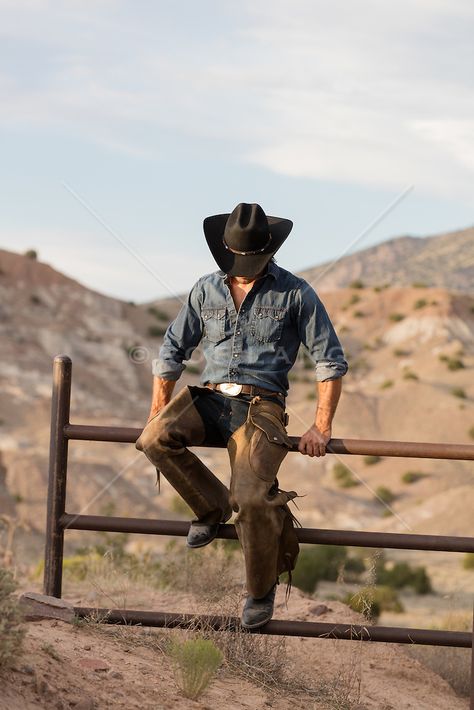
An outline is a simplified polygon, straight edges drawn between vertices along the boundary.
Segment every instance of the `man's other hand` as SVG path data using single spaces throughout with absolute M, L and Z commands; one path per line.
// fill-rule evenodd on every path
M 303 435 L 301 437 L 298 445 L 298 449 L 300 453 L 311 456 L 322 456 L 326 455 L 326 446 L 331 438 L 331 429 L 324 429 L 322 432 L 316 425 L 312 425 L 308 431 Z

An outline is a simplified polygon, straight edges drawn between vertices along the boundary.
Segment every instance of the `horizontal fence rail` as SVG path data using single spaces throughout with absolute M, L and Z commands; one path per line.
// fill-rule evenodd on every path
M 395 533 L 303 528 L 297 528 L 296 533 L 300 543 L 343 545 L 359 547 L 378 547 L 398 549 L 461 552 L 474 552 L 474 538 L 462 537 Z M 63 529 L 69 529 L 180 536 L 187 536 L 189 529 L 189 522 L 166 520 L 153 520 L 104 516 L 75 515 L 66 513 L 61 516 L 59 523 Z M 219 527 L 218 539 L 238 539 L 234 524 L 224 524 Z
M 463 460 L 474 460 L 474 445 L 466 444 L 448 444 L 413 442 L 332 438 L 326 447 L 327 453 L 362 455 L 376 455 L 394 457 L 429 458 Z M 68 423 L 63 428 L 64 435 L 68 439 L 106 442 L 129 443 L 135 443 L 143 429 L 124 427 L 115 427 L 72 424 Z M 297 452 L 300 437 L 290 436 L 293 445 L 292 452 Z M 223 445 L 215 445 L 208 448 L 223 448 Z
M 190 523 L 180 521 L 98 516 L 65 513 L 66 498 L 68 445 L 70 440 L 135 443 L 143 430 L 130 427 L 95 426 L 84 424 L 71 424 L 69 420 L 72 371 L 72 360 L 64 354 L 54 357 L 45 556 L 44 593 L 61 598 L 62 584 L 64 534 L 65 530 L 86 530 L 161 535 L 187 536 Z M 471 698 L 470 709 L 474 710 L 474 632 L 448 631 L 425 629 L 284 620 L 272 620 L 264 626 L 250 633 L 308 637 L 471 648 Z M 434 551 L 474 552 L 474 537 L 302 528 L 296 528 L 298 540 L 303 543 Z M 415 442 L 346 439 L 331 439 L 326 448 L 327 453 L 399 457 L 474 460 L 474 445 Z M 173 628 L 212 628 L 223 631 L 241 631 L 240 619 L 215 616 L 204 616 L 153 611 L 90 608 L 76 606 L 74 610 L 77 617 L 100 616 L 106 623 L 127 624 Z M 234 525 L 221 525 L 217 538 L 238 539 Z M 299 437 L 290 437 L 293 444 L 292 452 L 298 451 Z
M 431 630 L 412 628 L 373 626 L 350 624 L 319 622 L 307 622 L 284 620 L 272 620 L 258 630 L 260 634 L 294 636 L 312 638 L 328 638 L 377 642 L 384 642 L 470 648 L 472 643 L 472 634 L 468 632 Z M 98 618 L 111 624 L 136 624 L 153 627 L 180 628 L 197 628 L 227 631 L 242 631 L 240 619 L 214 616 L 145 611 L 83 607 L 74 607 L 75 614 L 81 618 L 91 617 Z

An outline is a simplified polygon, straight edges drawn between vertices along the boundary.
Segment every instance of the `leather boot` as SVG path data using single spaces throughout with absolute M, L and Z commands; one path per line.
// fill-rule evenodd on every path
M 270 621 L 273 615 L 274 603 L 277 585 L 276 582 L 267 594 L 262 599 L 256 599 L 249 595 L 245 603 L 242 615 L 241 622 L 242 627 L 246 629 L 253 629 L 261 627 Z
M 246 422 L 233 433 L 228 442 L 228 447 L 232 471 L 230 499 L 234 511 L 238 513 L 235 520 L 235 526 L 244 553 L 247 587 L 250 596 L 257 600 L 264 597 L 283 571 L 291 572 L 294 568 L 299 550 L 299 546 L 293 524 L 293 517 L 286 503 L 297 496 L 295 491 L 287 492 L 276 487 L 276 476 L 281 463 L 292 446 L 284 426 L 284 412 L 280 404 L 255 397 L 250 404 Z

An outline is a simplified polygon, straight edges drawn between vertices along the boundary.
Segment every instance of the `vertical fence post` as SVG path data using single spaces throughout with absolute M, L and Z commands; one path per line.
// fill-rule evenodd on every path
M 470 710 L 474 710 L 474 604 L 473 606 L 473 618 L 472 639 L 471 662 L 470 693 Z
M 49 467 L 45 551 L 44 583 L 43 585 L 44 593 L 50 596 L 61 598 L 64 530 L 60 525 L 60 517 L 65 511 L 67 471 L 68 440 L 64 433 L 64 426 L 69 423 L 72 364 L 71 359 L 65 355 L 59 355 L 54 358 L 53 371 L 53 382 L 51 412 Z

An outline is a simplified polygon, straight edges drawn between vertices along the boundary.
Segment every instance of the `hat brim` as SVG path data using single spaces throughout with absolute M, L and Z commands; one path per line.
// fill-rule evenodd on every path
M 270 231 L 272 238 L 267 248 L 261 253 L 250 255 L 240 255 L 227 250 L 223 242 L 224 231 L 229 214 L 220 214 L 207 217 L 203 223 L 204 234 L 209 248 L 220 269 L 231 276 L 252 276 L 263 270 L 272 257 L 276 253 L 288 236 L 293 226 L 293 222 L 287 219 L 271 216 L 267 216 Z

